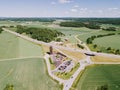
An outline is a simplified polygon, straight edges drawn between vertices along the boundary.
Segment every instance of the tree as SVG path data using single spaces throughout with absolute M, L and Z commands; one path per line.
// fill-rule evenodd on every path
M 108 28 L 102 28 L 102 30 L 109 31 L 116 31 L 116 28 L 114 27 L 110 27 Z
M 86 41 L 87 44 L 92 44 L 92 39 L 90 38 L 89 37 Z
M 62 41 L 61 38 L 57 38 L 56 41 L 58 42 Z
M 1 29 L 3 28 L 0 28 L 0 32 L 1 34 L 3 30 Z
M 45 28 L 31 28 L 19 26 L 17 26 L 18 30 L 17 28 L 17 32 L 21 34 L 24 33 L 29 35 L 34 39 L 35 39 L 46 42 L 52 42 L 50 41 L 54 40 L 59 36 L 63 36 L 64 34 L 63 33 L 56 30 L 53 30 Z M 56 40 L 61 41 L 60 37 L 59 39 Z
M 108 90 L 108 85 L 102 85 L 104 86 L 97 87 L 97 89 L 95 90 Z
M 115 54 L 120 54 L 120 50 L 118 48 L 116 51 L 115 49 Z
M 98 46 L 95 44 L 94 43 L 93 48 L 96 48 Z
M 111 49 L 111 47 L 108 47 L 107 50 L 110 51 Z
M 12 85 L 7 84 L 5 88 L 3 89 L 6 90 L 13 90 L 14 88 L 14 86 Z

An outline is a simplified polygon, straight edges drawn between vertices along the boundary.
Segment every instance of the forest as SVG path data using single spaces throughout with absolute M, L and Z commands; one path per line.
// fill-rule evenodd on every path
M 56 40 L 58 36 L 64 36 L 64 34 L 56 30 L 53 30 L 45 28 L 36 28 L 30 27 L 30 28 L 19 25 L 17 27 L 17 33 L 23 34 L 24 33 L 31 36 L 34 40 L 35 39 L 46 42 L 51 42 L 52 40 Z
M 61 21 L 60 26 L 67 27 L 84 27 L 92 29 L 100 29 L 101 28 L 99 24 L 95 23 L 91 22 L 93 23 L 89 22 L 91 23 L 87 22 L 86 23 L 84 22 L 76 22 L 70 21 L 72 22 L 62 22 Z

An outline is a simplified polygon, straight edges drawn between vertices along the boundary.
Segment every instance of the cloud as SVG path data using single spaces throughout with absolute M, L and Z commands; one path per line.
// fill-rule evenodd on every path
M 71 9 L 71 12 L 78 12 L 78 10 L 76 9 Z
M 67 12 L 66 10 L 65 14 L 69 14 L 68 10 Z
M 79 8 L 79 5 L 74 5 L 74 8 Z
M 98 13 L 102 14 L 103 12 L 103 10 L 97 10 Z
M 67 3 L 71 3 L 73 1 L 69 0 L 59 0 L 59 3 L 63 3 L 61 4 Z
M 85 11 L 89 9 L 86 8 L 80 8 L 81 11 Z
M 51 2 L 52 5 L 55 5 L 57 3 L 55 2 Z
M 108 10 L 118 10 L 118 8 L 108 8 Z

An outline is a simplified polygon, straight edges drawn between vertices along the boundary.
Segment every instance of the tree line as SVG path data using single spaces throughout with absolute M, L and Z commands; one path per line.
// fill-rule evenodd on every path
M 116 31 L 116 28 L 114 27 L 109 27 L 107 28 L 102 28 L 102 30 L 109 31 Z
M 95 23 L 91 23 L 87 22 L 88 23 L 80 22 L 74 22 L 70 21 L 72 22 L 62 22 L 61 21 L 60 26 L 67 27 L 84 27 L 92 29 L 100 29 L 101 28 L 99 24 Z
M 88 38 L 86 41 L 87 44 L 91 44 L 94 49 L 98 49 L 97 48 L 101 50 L 97 51 L 98 52 L 103 52 L 112 53 L 118 55 L 116 54 L 120 54 L 120 50 L 118 49 L 114 49 L 110 47 L 104 48 L 106 47 L 102 47 L 102 49 L 100 49 L 101 47 L 96 44 L 93 44 L 93 40 L 96 38 L 98 38 L 108 36 L 115 35 L 115 33 L 108 33 L 110 34 L 100 35 L 95 36 L 95 35 Z
M 0 21 L 33 21 L 46 22 L 52 22 L 56 20 L 53 18 L 0 18 Z
M 70 20 L 72 20 L 82 22 L 91 22 L 103 24 L 107 24 L 120 25 L 120 18 L 74 18 Z
M 53 30 L 45 28 L 32 28 L 34 27 L 29 28 L 24 26 L 18 25 L 17 27 L 17 31 L 15 32 L 22 34 L 24 33 L 31 36 L 34 40 L 35 39 L 46 42 L 52 42 L 50 41 L 54 40 L 59 36 L 64 36 L 64 34 L 63 33 L 56 30 Z
M 95 36 L 95 35 L 88 38 L 87 37 L 86 43 L 88 44 L 92 44 L 94 39 L 97 38 L 108 36 L 115 35 L 115 33 L 108 33 L 110 34 L 99 35 Z
M 0 27 L 0 33 L 2 33 L 3 29 L 2 31 L 2 27 Z

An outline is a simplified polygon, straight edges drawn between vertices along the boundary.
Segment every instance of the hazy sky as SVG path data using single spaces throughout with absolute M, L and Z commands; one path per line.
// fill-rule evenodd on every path
M 120 0 L 0 0 L 0 17 L 120 17 Z

